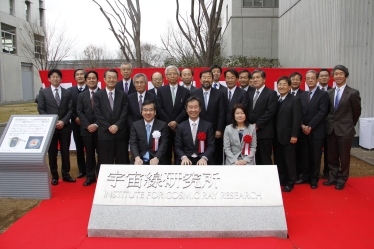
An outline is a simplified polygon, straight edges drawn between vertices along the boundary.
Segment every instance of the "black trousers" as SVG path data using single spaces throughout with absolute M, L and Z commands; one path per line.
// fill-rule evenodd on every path
M 302 176 L 301 179 L 308 181 L 310 180 L 312 184 L 318 183 L 319 179 L 319 174 L 321 166 L 322 148 L 324 144 L 324 139 L 313 139 L 313 133 L 306 135 L 303 133 L 299 135 L 300 139 L 299 142 L 301 146 L 301 155 L 303 160 L 301 162 L 301 172 Z
M 96 162 L 96 152 L 98 149 L 98 136 L 97 131 L 90 136 L 84 136 L 82 137 L 84 145 L 86 148 L 86 168 L 85 170 L 86 174 L 86 178 L 92 180 L 96 180 L 96 174 L 98 171 L 97 166 L 98 168 L 98 162 Z
M 291 144 L 291 143 L 284 145 L 280 144 L 278 140 L 279 139 L 274 139 L 274 161 L 277 166 L 280 183 L 282 185 L 293 186 L 295 182 L 296 176 L 296 144 Z
M 271 139 L 258 139 L 257 142 L 257 147 L 255 156 L 256 164 L 257 165 L 272 165 L 273 163 L 271 157 L 272 153 L 273 139 L 269 138 Z
M 169 129 L 168 143 L 168 147 L 166 152 L 165 159 L 166 165 L 172 165 L 173 158 L 173 154 L 175 139 L 175 132 L 173 130 Z M 174 157 L 174 164 L 176 164 L 175 154 Z
M 325 175 L 329 175 L 328 159 L 328 150 L 327 135 L 324 140 L 324 163 L 323 174 Z
M 217 165 L 223 165 L 223 132 L 221 138 L 215 138 L 215 143 L 214 160 L 214 164 Z
M 129 160 L 128 155 L 128 149 L 127 144 L 125 139 L 120 139 L 113 138 L 113 139 L 108 141 L 106 140 L 100 140 L 98 141 L 99 147 L 99 154 L 100 164 L 129 164 L 128 161 Z
M 329 177 L 329 181 L 336 181 L 340 183 L 345 184 L 347 180 L 349 175 L 350 163 L 350 153 L 353 137 L 354 136 L 337 136 L 334 131 L 330 134 L 328 134 L 328 141 L 329 155 L 328 160 L 330 173 Z
M 57 179 L 59 178 L 58 171 L 57 161 L 58 149 L 58 143 L 60 143 L 61 160 L 62 162 L 61 170 L 62 176 L 63 178 L 70 177 L 69 173 L 70 171 L 70 164 L 69 149 L 71 138 L 71 133 L 70 128 L 65 128 L 58 130 L 60 129 L 55 129 L 48 151 L 49 158 L 49 162 L 50 170 L 52 177 Z
M 86 165 L 84 153 L 84 148 L 85 146 L 82 137 L 80 133 L 80 126 L 76 125 L 76 128 L 73 129 L 73 136 L 76 147 L 77 164 L 78 166 L 79 173 L 87 174 L 86 173 Z

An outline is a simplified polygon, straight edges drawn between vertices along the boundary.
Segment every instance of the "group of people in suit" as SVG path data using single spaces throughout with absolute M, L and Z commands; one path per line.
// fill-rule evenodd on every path
M 57 143 L 60 142 L 63 181 L 76 182 L 69 174 L 70 166 L 69 156 L 70 134 L 72 129 L 77 151 L 78 178 L 86 176 L 86 180 L 83 185 L 88 186 L 95 182 L 100 168 L 100 164 L 138 164 L 221 165 L 246 165 L 250 164 L 265 165 L 273 164 L 272 156 L 278 168 L 280 184 L 284 186 L 283 191 L 290 192 L 296 183 L 310 183 L 312 189 L 317 188 L 321 163 L 322 149 L 330 152 L 324 156 L 328 163 L 328 180 L 323 183 L 327 186 L 334 185 L 336 189 L 343 189 L 349 173 L 349 152 L 354 133 L 354 129 L 361 112 L 360 97 L 358 91 L 347 86 L 348 69 L 340 64 L 331 71 L 337 86 L 333 89 L 328 89 L 330 73 L 326 68 L 317 73 L 311 69 L 305 76 L 309 91 L 300 90 L 302 75 L 296 72 L 289 76 L 280 77 L 277 83 L 279 93 L 265 86 L 266 76 L 265 71 L 258 69 L 251 73 L 247 70 L 237 71 L 231 68 L 223 72 L 220 66 L 214 65 L 208 70 L 201 71 L 199 77 L 202 88 L 196 88 L 193 83 L 194 70 L 186 68 L 181 71 L 175 66 L 167 66 L 164 73 L 167 84 L 163 85 L 164 75 L 158 72 L 153 74 L 151 80 L 154 87 L 147 91 L 148 78 L 144 73 L 135 74 L 131 79 L 132 67 L 130 63 L 123 63 L 120 68 L 122 80 L 118 81 L 118 72 L 114 69 L 107 70 L 104 74 L 105 89 L 98 89 L 98 73 L 94 71 L 85 72 L 82 68 L 75 70 L 74 75 L 77 85 L 66 90 L 60 87 L 62 76 L 61 70 L 55 69 L 50 70 L 48 76 L 51 86 L 40 91 L 38 109 L 40 114 L 55 114 L 59 116 L 49 150 L 49 161 L 52 177 L 52 185 L 57 185 L 59 178 L 57 171 Z M 226 87 L 219 81 L 224 72 Z M 128 151 L 129 147 L 131 152 L 131 162 Z M 87 153 L 84 158 L 84 147 Z M 179 84 L 180 77 L 183 83 Z

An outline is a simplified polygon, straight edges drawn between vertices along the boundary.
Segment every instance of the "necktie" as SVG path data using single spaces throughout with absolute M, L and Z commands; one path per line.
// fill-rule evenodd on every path
M 280 97 L 278 101 L 281 102 L 283 101 L 281 97 Z
M 217 84 L 215 83 L 214 82 L 213 86 L 216 90 L 217 88 Z
M 127 94 L 129 89 L 128 88 L 128 82 L 126 82 L 125 85 L 125 91 Z
M 175 86 L 170 87 L 172 88 L 172 99 L 173 105 L 174 107 L 175 99 Z
M 147 144 L 149 144 L 149 141 L 151 129 L 150 130 L 151 126 L 152 125 L 148 124 L 146 125 L 147 139 Z M 145 155 L 143 157 L 144 162 L 148 162 L 149 160 L 149 152 L 147 151 Z
M 295 95 L 295 93 L 296 92 L 292 91 L 292 95 Z
M 91 105 L 93 109 L 94 106 L 94 92 L 92 89 L 91 94 Z
M 143 104 L 142 99 L 143 96 L 141 95 L 139 95 L 139 103 L 138 101 L 139 105 L 140 114 L 142 109 L 142 102 Z
M 196 123 L 192 123 L 193 128 L 192 129 L 192 136 L 194 144 L 195 144 L 197 130 L 197 126 L 196 128 L 197 124 Z
M 325 89 L 326 88 L 322 87 L 322 90 L 325 91 Z
M 257 91 L 256 90 L 256 94 L 253 100 L 253 109 L 254 109 L 259 96 L 259 93 L 261 92 Z
M 109 101 L 111 108 L 112 111 L 113 109 L 113 105 L 114 101 L 113 100 L 113 95 L 112 97 L 113 93 L 114 92 L 109 92 Z
M 59 94 L 58 89 L 55 89 L 55 99 L 58 106 L 60 105 L 60 101 L 61 101 Z
M 308 101 L 308 105 L 310 102 L 312 93 L 313 92 L 309 91 Z
M 205 107 L 207 111 L 208 101 L 208 92 L 204 92 L 204 97 Z
M 339 94 L 340 96 L 340 90 L 338 87 L 336 96 L 335 101 L 335 106 L 334 104 L 335 111 L 337 109 L 339 104 L 340 98 Z
M 230 90 L 229 91 L 229 98 L 228 96 L 229 100 L 230 102 L 231 100 L 231 96 L 232 98 L 231 94 L 232 94 Z
M 83 90 L 83 88 L 81 86 L 79 89 L 79 92 L 82 92 Z

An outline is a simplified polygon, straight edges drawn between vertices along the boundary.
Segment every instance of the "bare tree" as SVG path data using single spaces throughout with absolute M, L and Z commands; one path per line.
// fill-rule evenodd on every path
M 76 59 L 81 61 L 81 63 L 80 67 L 85 68 L 102 68 L 106 67 L 107 63 L 115 57 L 109 52 L 105 46 L 98 46 L 91 44 L 89 44 L 84 48 L 83 52 L 79 53 L 75 56 Z
M 75 39 L 68 36 L 66 26 L 59 28 L 56 27 L 57 19 L 54 22 L 45 24 L 47 25 L 42 27 L 37 25 L 37 21 L 33 22 L 28 22 L 23 26 L 24 30 L 21 32 L 20 43 L 23 53 L 29 61 L 31 63 L 39 70 L 49 70 L 53 68 L 57 68 L 62 60 L 70 55 Z
M 142 57 L 144 65 L 147 65 L 147 67 L 162 67 L 163 65 L 165 54 L 164 50 L 156 46 L 149 43 L 142 43 L 141 45 Z
M 176 20 L 179 28 L 183 35 L 190 45 L 196 57 L 201 65 L 206 66 L 210 66 L 213 62 L 215 55 L 219 49 L 218 43 L 220 39 L 220 33 L 221 29 L 220 25 L 220 18 L 223 2 L 223 0 L 191 0 L 191 8 L 189 16 L 183 17 L 179 11 L 179 0 L 176 0 L 177 7 L 176 10 Z M 196 1 L 197 6 L 194 5 Z
M 133 0 L 106 0 L 111 12 L 106 11 L 96 0 L 92 0 L 99 6 L 100 10 L 107 20 L 110 26 L 109 30 L 111 30 L 117 41 L 124 56 L 127 61 L 135 61 L 135 67 L 142 67 L 142 59 L 140 37 L 141 18 L 141 14 L 139 0 L 135 0 L 135 5 L 133 4 Z M 135 51 L 134 53 L 131 48 L 133 44 Z M 128 20 L 130 21 L 128 25 Z

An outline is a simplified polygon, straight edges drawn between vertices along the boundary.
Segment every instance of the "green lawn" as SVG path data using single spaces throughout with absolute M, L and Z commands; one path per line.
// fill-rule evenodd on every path
M 5 105 L 0 106 L 0 123 L 7 122 L 8 122 L 9 119 L 11 115 L 18 114 L 23 114 L 27 115 L 34 114 L 38 114 L 37 108 L 37 104 L 35 103 L 27 103 L 23 104 Z

